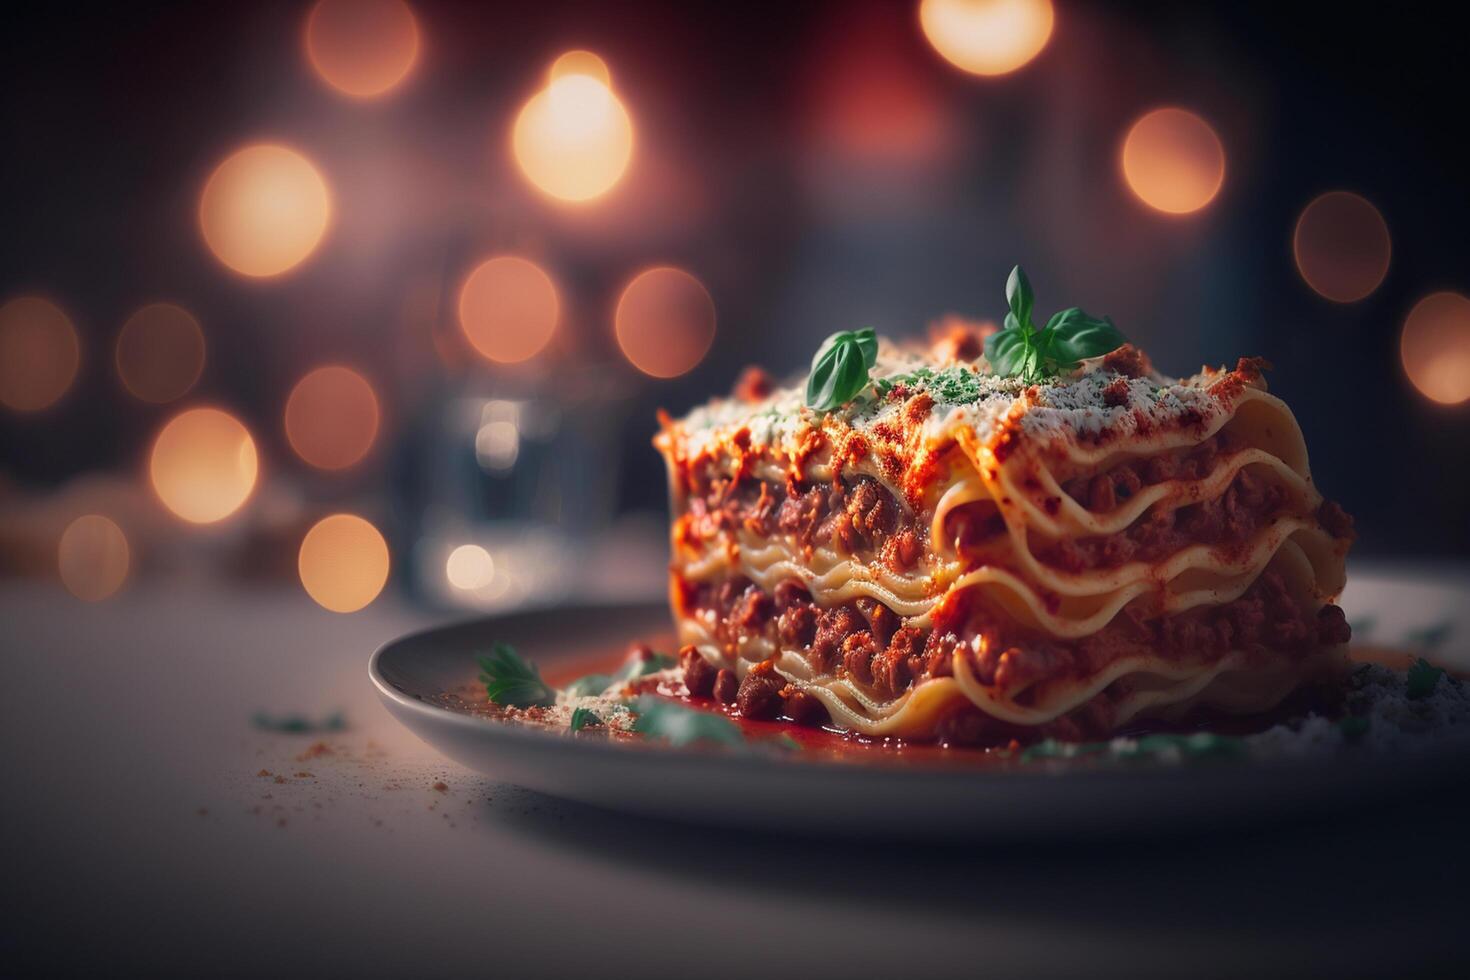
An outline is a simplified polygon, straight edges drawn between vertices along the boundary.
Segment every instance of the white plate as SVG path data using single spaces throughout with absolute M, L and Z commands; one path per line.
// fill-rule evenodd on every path
M 1138 765 L 1100 770 L 974 771 L 956 767 L 867 765 L 728 754 L 565 737 L 455 712 L 428 701 L 475 678 L 475 654 L 496 641 L 508 642 L 543 667 L 587 651 L 613 649 L 669 630 L 667 607 L 646 605 L 530 611 L 426 631 L 391 642 L 372 655 L 369 674 L 389 711 L 420 737 L 465 767 L 539 792 L 620 811 L 727 826 L 824 835 L 910 834 L 1003 837 L 1071 836 L 1221 827 L 1363 804 L 1459 778 L 1467 772 L 1466 758 L 1433 753 L 1387 760 L 1238 761 L 1178 766 Z M 1448 666 L 1469 667 L 1465 653 L 1470 628 L 1470 576 L 1456 567 L 1432 573 L 1423 570 L 1355 570 L 1342 602 L 1352 622 L 1372 625 L 1367 639 L 1378 646 L 1410 645 L 1417 630 L 1445 624 L 1434 656 Z

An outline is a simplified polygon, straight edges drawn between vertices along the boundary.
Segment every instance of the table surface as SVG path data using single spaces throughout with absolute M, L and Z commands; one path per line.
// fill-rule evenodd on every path
M 9 584 L 0 590 L 4 675 L 3 917 L 0 960 L 58 973 L 102 965 L 197 975 L 585 975 L 589 969 L 636 976 L 955 975 L 1079 976 L 1333 972 L 1375 976 L 1464 962 L 1466 794 L 1457 788 L 1321 820 L 1229 834 L 1051 844 L 998 844 L 967 837 L 962 827 L 917 827 L 900 839 L 852 842 L 741 835 L 620 816 L 527 793 L 453 765 L 399 727 L 378 703 L 365 675 L 368 654 L 385 640 L 443 618 L 384 600 L 348 617 L 320 610 L 298 592 L 136 587 L 109 602 L 89 606 L 46 586 Z M 255 711 L 322 715 L 341 709 L 350 727 L 336 734 L 281 735 L 251 727 Z

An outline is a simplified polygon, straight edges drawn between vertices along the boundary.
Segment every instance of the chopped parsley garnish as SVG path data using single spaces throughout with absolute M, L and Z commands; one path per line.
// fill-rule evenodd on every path
M 630 656 L 621 669 L 613 677 L 614 683 L 624 683 L 646 675 L 674 667 L 677 663 L 677 659 L 668 654 L 654 652 L 651 656 L 645 657 L 636 653 Z
M 510 645 L 498 642 L 493 645 L 491 653 L 477 657 L 482 671 L 480 679 L 486 687 L 489 700 L 499 705 L 515 707 L 549 706 L 555 702 L 556 692 L 542 680 L 536 667 L 520 657 Z
M 1405 682 L 1405 695 L 1408 699 L 1415 700 L 1427 697 L 1433 693 L 1440 679 L 1446 673 L 1443 669 L 1432 665 L 1420 656 L 1407 671 Z
M 1031 762 L 1039 759 L 1068 758 L 1097 754 L 1108 750 L 1110 743 L 1102 742 L 1080 743 L 1065 742 L 1049 738 L 1025 748 L 1020 755 L 1021 762 Z
M 1054 314 L 1040 331 L 1032 321 L 1035 294 L 1021 266 L 1015 266 L 1007 279 L 1006 292 L 1009 310 L 1005 318 L 1005 328 L 985 340 L 985 355 L 996 374 L 1003 377 L 1018 377 L 1027 383 L 1037 383 L 1075 369 L 1081 360 L 1106 354 L 1122 345 L 1126 341 L 1108 317 L 1094 318 L 1075 306 Z
M 1224 736 L 1209 732 L 1199 732 L 1187 735 L 1159 734 L 1144 736 L 1131 741 L 1131 747 L 1121 747 L 1115 750 L 1120 756 L 1128 758 L 1176 751 L 1187 757 L 1234 756 L 1241 754 L 1244 748 L 1243 739 L 1233 736 Z
M 588 708 L 577 708 L 572 713 L 569 724 L 570 731 L 575 732 L 581 731 L 586 726 L 592 724 L 603 724 L 602 718 Z
M 1085 756 L 1105 754 L 1119 760 L 1135 760 L 1176 754 L 1188 758 L 1237 756 L 1244 752 L 1245 744 L 1241 738 L 1205 732 L 1184 735 L 1172 734 L 1158 734 L 1116 739 L 1110 742 L 1071 743 L 1048 739 L 1031 746 L 1022 752 L 1020 758 L 1022 762 L 1058 758 L 1067 759 Z
M 600 694 L 612 686 L 613 680 L 611 676 L 606 674 L 591 674 L 579 678 L 566 685 L 562 690 L 564 695 L 568 697 L 588 697 Z
M 831 411 L 852 400 L 868 385 L 869 372 L 876 362 L 878 343 L 873 328 L 864 328 L 856 331 L 842 331 L 829 336 L 818 350 L 812 362 L 806 389 L 806 405 L 819 411 Z
M 594 696 L 602 693 L 611 687 L 622 685 L 645 675 L 668 669 L 676 665 L 677 660 L 668 654 L 656 653 L 646 657 L 637 653 L 631 654 L 616 674 L 591 674 L 577 679 L 563 688 L 563 694 L 568 697 Z
M 638 714 L 633 731 L 674 746 L 683 746 L 702 742 L 733 746 L 743 746 L 745 741 L 739 727 L 723 716 L 686 707 L 649 696 L 639 698 L 634 707 Z
M 936 403 L 946 405 L 963 405 L 977 403 L 998 392 L 986 383 L 987 376 L 967 366 L 949 366 L 940 369 L 922 368 L 909 372 L 875 380 L 873 385 L 879 400 L 887 395 L 892 389 L 901 385 L 915 389 L 927 391 Z

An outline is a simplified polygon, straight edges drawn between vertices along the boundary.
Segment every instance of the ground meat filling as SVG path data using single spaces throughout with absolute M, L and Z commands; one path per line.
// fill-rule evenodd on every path
M 1193 544 L 1201 544 L 1238 553 L 1250 547 L 1259 531 L 1287 514 L 1293 502 L 1286 487 L 1245 467 L 1239 471 L 1222 495 L 1176 508 L 1163 501 L 1153 506 L 1125 529 L 1110 535 L 1050 540 L 1030 534 L 1027 544 L 1036 560 L 1070 574 L 1119 566 L 1132 561 L 1158 562 Z M 959 558 L 971 564 L 998 560 L 997 549 L 1007 528 L 989 500 L 959 508 L 946 519 Z M 1125 469 L 1093 478 L 1090 494 L 1091 510 L 1103 512 L 1113 509 L 1119 491 L 1130 497 L 1141 486 L 1134 471 Z
M 1062 491 L 1084 508 L 1094 513 L 1106 514 L 1125 503 L 1145 487 L 1172 480 L 1195 481 L 1207 477 L 1224 457 L 1239 451 L 1244 444 L 1231 433 L 1222 431 L 1196 445 L 1147 457 L 1124 461 L 1103 472 L 1072 477 L 1061 482 Z M 1005 533 L 1006 526 L 993 502 L 986 500 L 957 507 L 946 518 L 946 532 L 960 556 L 983 557 L 986 546 Z M 1039 502 L 1048 513 L 1055 514 L 1061 509 L 1061 497 L 1049 497 Z M 1028 484 L 1039 489 L 1039 483 L 1033 479 Z
M 688 540 L 700 542 L 743 529 L 762 537 L 788 536 L 798 547 L 829 546 L 842 553 L 878 559 L 898 574 L 917 566 L 924 550 L 925 530 L 923 522 L 905 510 L 882 484 L 870 477 L 862 476 L 833 485 L 801 483 L 792 488 L 761 480 L 747 479 L 734 484 L 722 479 L 709 480 L 690 495 L 682 533 Z
M 952 674 L 954 652 L 964 651 L 971 672 L 982 685 L 1021 692 L 1017 703 L 1025 703 L 1026 692 L 1062 678 L 1088 678 L 1120 658 L 1152 653 L 1174 661 L 1209 662 L 1237 649 L 1249 655 L 1298 658 L 1321 648 L 1345 644 L 1352 634 L 1340 608 L 1331 604 L 1316 610 L 1291 594 L 1282 575 L 1268 569 L 1241 597 L 1222 605 L 1157 619 L 1139 619 L 1127 609 L 1102 630 L 1076 641 L 1059 641 L 1029 632 L 974 600 L 952 604 L 935 616 L 932 630 L 903 626 L 900 618 L 883 604 L 867 598 L 827 609 L 817 607 L 799 581 L 785 580 L 769 595 L 746 579 L 733 579 L 719 585 L 685 585 L 690 611 L 714 611 L 717 637 L 726 649 L 737 650 L 743 640 L 758 638 L 803 655 L 816 674 L 849 678 L 881 698 L 894 698 L 919 681 Z M 756 665 L 738 683 L 729 669 L 717 669 L 689 646 L 680 653 L 690 694 L 735 704 L 746 717 L 826 718 L 819 702 L 786 684 L 769 660 Z M 970 639 L 979 633 L 987 638 L 977 653 Z
M 1086 678 L 1124 657 L 1152 654 L 1174 661 L 1210 662 L 1232 651 L 1242 651 L 1249 656 L 1300 658 L 1317 650 L 1347 643 L 1352 633 L 1339 606 L 1327 604 L 1317 611 L 1291 594 L 1281 574 L 1268 569 L 1239 598 L 1219 606 L 1193 610 L 1180 615 L 1148 620 L 1137 619 L 1127 609 L 1099 632 L 1070 643 L 1022 635 L 1006 636 L 1006 628 L 995 626 L 995 615 L 976 609 L 966 632 L 982 630 L 992 639 L 980 653 L 969 653 L 971 671 L 982 684 L 1017 690 L 1066 677 Z
M 685 586 L 683 590 L 687 611 L 712 610 L 715 614 L 715 636 L 725 647 L 735 650 L 744 639 L 761 638 L 776 645 L 802 653 L 816 673 L 852 677 L 882 697 L 896 697 L 917 680 L 950 674 L 956 636 L 903 626 L 899 616 L 883 604 L 868 598 L 826 609 L 819 608 L 799 581 L 785 580 L 769 595 L 748 580 L 737 578 L 718 585 Z M 719 683 L 713 666 L 693 664 L 693 682 L 685 681 L 695 696 L 709 696 Z M 753 706 L 765 706 L 768 700 L 758 687 L 747 696 Z M 743 693 L 750 678 L 749 672 L 739 687 Z M 789 707 L 795 692 L 785 695 Z
M 1158 562 L 1191 545 L 1200 544 L 1239 553 L 1249 548 L 1260 530 L 1278 520 L 1290 506 L 1290 496 L 1282 485 L 1264 479 L 1243 468 L 1221 496 L 1176 508 L 1154 506 L 1129 527 L 1112 535 L 1030 542 L 1033 555 L 1043 563 L 1070 573 L 1118 566 L 1131 561 Z

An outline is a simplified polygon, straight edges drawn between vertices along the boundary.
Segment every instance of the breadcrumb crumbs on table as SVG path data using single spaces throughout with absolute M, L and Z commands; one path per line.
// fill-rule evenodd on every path
M 432 789 L 441 793 L 447 793 L 449 788 L 447 784 L 441 780 L 433 784 Z
M 273 775 L 269 770 L 263 768 L 258 771 L 257 776 L 260 777 L 269 777 Z

